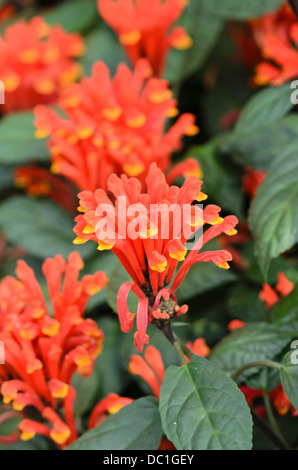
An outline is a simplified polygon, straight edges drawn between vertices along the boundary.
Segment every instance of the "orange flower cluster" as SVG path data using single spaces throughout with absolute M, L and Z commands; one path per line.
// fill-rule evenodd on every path
M 152 68 L 156 75 L 161 75 L 164 69 L 168 53 L 171 48 L 175 48 L 181 50 L 186 49 L 192 46 L 192 40 L 189 36 L 184 28 L 180 26 L 173 27 L 173 25 L 182 14 L 189 1 L 187 0 L 98 0 L 99 11 L 104 20 L 111 26 L 116 33 L 128 56 L 132 63 L 135 64 L 139 58 L 145 57 L 149 60 Z
M 194 115 L 184 113 L 166 133 L 165 126 L 167 118 L 174 115 L 178 112 L 176 108 L 177 103 L 168 87 L 167 81 L 151 77 L 151 69 L 147 60 L 139 60 L 133 72 L 124 64 L 120 64 L 115 77 L 111 80 L 109 70 L 103 62 L 95 63 L 91 78 L 83 78 L 80 84 L 72 84 L 63 90 L 59 103 L 62 110 L 67 117 L 66 119 L 44 106 L 38 106 L 35 110 L 36 117 L 37 137 L 51 136 L 49 146 L 52 159 L 52 171 L 61 174 L 72 181 L 81 189 L 88 189 L 94 191 L 99 188 L 107 189 L 107 179 L 113 173 L 137 177 L 143 182 L 152 162 L 156 162 L 163 171 L 169 170 L 171 162 L 170 158 L 172 153 L 180 148 L 183 135 L 195 135 L 199 130 L 194 124 Z M 181 168 L 181 172 L 198 172 L 197 162 L 192 161 Z
M 30 109 L 39 103 L 47 104 L 56 102 L 59 94 L 64 86 L 78 79 L 81 74 L 81 66 L 73 59 L 82 55 L 84 51 L 84 45 L 80 35 L 67 33 L 59 26 L 48 26 L 41 17 L 35 17 L 28 22 L 21 20 L 10 26 L 6 29 L 4 37 L 0 37 L 0 78 L 4 84 L 5 90 L 5 104 L 1 105 L 1 111 L 5 113 Z
M 204 244 L 223 233 L 233 235 L 238 232 L 234 229 L 238 222 L 235 216 L 219 217 L 220 207 L 209 204 L 204 210 L 192 205 L 193 201 L 203 201 L 207 196 L 201 192 L 202 181 L 193 176 L 188 177 L 181 188 L 168 185 L 162 171 L 152 164 L 146 179 L 147 190 L 143 193 L 141 183 L 135 178 L 128 178 L 123 174 L 120 179 L 115 174 L 110 176 L 107 182 L 109 192 L 113 195 L 111 200 L 102 188 L 94 192 L 84 191 L 79 194 L 80 202 L 79 211 L 83 213 L 76 218 L 77 225 L 74 230 L 77 236 L 74 243 L 79 244 L 92 240 L 98 243 L 98 250 L 112 250 L 118 258 L 132 279 L 134 283 L 123 283 L 118 294 L 118 312 L 122 331 L 127 332 L 132 329 L 135 315 L 128 311 L 126 303 L 131 288 L 139 298 L 138 310 L 136 315 L 137 331 L 135 338 L 135 345 L 140 352 L 149 339 L 146 333 L 148 322 L 161 321 L 168 322 L 172 317 L 181 315 L 187 311 L 187 306 L 179 307 L 176 301 L 175 292 L 192 265 L 197 262 L 212 262 L 221 268 L 229 269 L 228 261 L 233 258 L 227 250 L 208 251 L 198 254 Z M 182 233 L 185 228 L 191 228 L 196 232 L 206 224 L 212 225 L 198 239 L 187 256 L 187 248 L 185 244 L 191 235 L 188 230 Z M 113 236 L 100 225 L 110 223 L 102 211 L 103 207 L 111 213 L 113 229 Z M 133 237 L 130 231 L 136 222 L 138 229 Z M 142 213 L 139 217 L 133 216 L 137 207 Z M 176 267 L 183 261 L 175 276 Z M 166 287 L 172 282 L 171 289 Z M 127 207 L 122 208 L 123 201 Z
M 96 357 L 101 353 L 103 339 L 103 333 L 92 319 L 83 319 L 85 308 L 90 296 L 99 291 L 106 285 L 107 279 L 104 272 L 84 276 L 79 282 L 79 273 L 83 266 L 82 258 L 74 251 L 69 257 L 67 262 L 59 255 L 52 259 L 48 258 L 43 264 L 43 272 L 46 279 L 50 303 L 47 302 L 31 268 L 23 261 L 18 261 L 16 270 L 17 278 L 9 276 L 3 279 L 0 284 L 0 338 L 5 348 L 5 364 L 0 365 L 1 394 L 5 404 L 10 404 L 14 410 L 21 412 L 22 421 L 19 426 L 22 440 L 32 439 L 37 433 L 51 438 L 58 446 L 64 447 L 78 437 L 74 418 L 73 407 L 76 392 L 71 385 L 72 375 L 77 372 L 86 377 L 92 372 Z M 29 413 L 33 406 L 34 413 Z M 63 409 L 63 417 L 59 412 Z
M 287 81 L 298 77 L 298 22 L 296 17 L 288 2 L 284 2 L 278 10 L 274 12 L 266 14 L 262 17 L 249 22 L 252 34 L 264 60 L 256 66 L 255 84 L 264 85 L 270 84 L 275 86 L 283 84 Z

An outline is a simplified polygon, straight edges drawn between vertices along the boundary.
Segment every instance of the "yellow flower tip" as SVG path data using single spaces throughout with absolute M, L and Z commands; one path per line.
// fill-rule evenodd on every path
M 230 269 L 230 267 L 228 263 L 229 262 L 226 262 L 222 263 L 217 265 L 217 266 L 223 269 Z
M 37 433 L 26 431 L 28 432 L 23 431 L 21 434 L 20 439 L 24 441 L 27 441 L 34 438 L 36 434 Z
M 116 404 L 110 408 L 109 408 L 108 412 L 110 413 L 108 414 L 115 414 L 123 408 L 123 405 L 121 403 L 117 403 L 119 404 Z
M 59 82 L 61 86 L 66 86 L 71 83 L 75 82 L 83 73 L 84 69 L 82 65 L 77 63 L 71 65 L 71 67 L 67 70 L 60 74 L 59 78 Z
M 51 155 L 54 156 L 58 156 L 61 152 L 60 147 L 58 146 L 52 146 L 51 149 Z
M 76 237 L 73 241 L 73 244 L 78 245 L 80 245 L 85 243 L 89 240 L 87 239 L 85 239 L 80 237 Z
M 138 128 L 143 127 L 146 122 L 146 117 L 144 114 L 140 114 L 132 118 L 126 120 L 126 125 L 131 128 Z
M 46 80 L 43 80 L 38 82 L 34 84 L 34 90 L 38 93 L 44 95 L 50 95 L 54 93 L 56 89 L 56 85 L 55 81 L 54 81 L 50 79 Z
M 268 78 L 257 74 L 254 78 L 254 81 L 256 85 L 263 86 L 267 85 L 269 82 Z
M 44 54 L 42 56 L 42 61 L 47 64 L 51 64 L 59 60 L 60 56 L 60 52 L 58 48 L 54 46 L 52 46 L 45 50 Z
M 134 45 L 138 43 L 141 37 L 141 35 L 140 31 L 136 30 L 134 30 L 120 35 L 119 39 L 122 45 L 126 46 L 130 46 Z
M 58 333 L 60 329 L 60 323 L 57 321 L 53 321 L 51 324 L 46 326 L 42 328 L 42 333 L 47 336 L 52 337 L 56 336 Z
M 143 164 L 142 163 L 130 164 L 132 163 L 128 163 L 123 165 L 123 171 L 130 177 L 136 177 L 140 175 L 144 170 L 145 168 Z
M 98 241 L 98 245 L 97 250 L 102 251 L 112 250 L 113 246 L 113 245 L 105 243 L 101 241 Z
M 175 49 L 182 50 L 188 49 L 193 46 L 193 41 L 191 37 L 186 33 L 182 36 L 178 39 L 177 39 L 173 42 L 173 46 Z
M 80 98 L 77 96 L 70 96 L 66 98 L 65 97 L 62 101 L 64 107 L 65 106 L 67 108 L 73 108 L 78 107 L 81 102 Z
M 67 441 L 70 436 L 71 433 L 69 429 L 68 428 L 65 432 L 59 433 L 54 431 L 51 431 L 50 436 L 58 445 L 62 445 Z
M 21 82 L 21 79 L 19 75 L 15 74 L 5 78 L 4 81 L 5 92 L 12 92 L 16 90 L 19 86 Z
M 208 200 L 208 195 L 204 194 L 206 193 L 200 192 L 197 198 L 198 203 L 199 202 L 202 202 L 206 200 L 207 198 Z
M 122 109 L 119 107 L 114 107 L 112 108 L 106 108 L 102 110 L 102 114 L 107 120 L 112 121 L 112 122 L 118 120 L 122 113 Z
M 84 140 L 90 138 L 94 132 L 94 128 L 92 127 L 82 127 L 77 129 L 77 134 L 79 138 L 79 139 Z
M 65 398 L 68 394 L 69 388 L 68 384 L 64 384 L 62 387 L 56 390 L 51 392 L 51 394 L 53 398 L 61 398 L 61 399 Z
M 40 55 L 38 49 L 32 48 L 30 49 L 29 49 L 22 51 L 18 58 L 19 58 L 19 61 L 25 64 L 32 64 L 38 61 Z
M 50 171 L 54 174 L 58 174 L 60 171 L 60 167 L 58 163 L 53 163 L 50 168 Z
M 179 109 L 175 107 L 174 107 L 167 110 L 166 115 L 169 118 L 173 118 L 177 116 L 178 116 L 179 112 Z
M 14 401 L 15 396 L 3 396 L 3 403 L 5 404 L 9 404 L 13 399 Z
M 118 149 L 121 145 L 121 144 L 120 140 L 116 139 L 114 140 L 113 140 L 108 143 L 108 147 L 109 149 L 114 150 Z
M 150 97 L 150 101 L 156 104 L 160 104 L 172 98 L 173 97 L 173 93 L 172 91 L 167 89 L 160 92 L 156 92 L 151 94 Z M 174 109 L 176 109 L 175 107 Z
M 82 233 L 87 234 L 91 234 L 95 233 L 95 227 L 91 226 L 92 225 L 87 224 L 83 230 Z
M 200 167 L 198 167 L 191 171 L 185 172 L 183 176 L 186 178 L 189 176 L 195 176 L 199 179 L 202 179 L 203 177 L 203 173 Z M 202 194 L 204 193 L 199 193 Z
M 24 407 L 25 409 L 25 404 L 21 403 L 19 403 L 16 401 L 14 401 L 12 405 L 13 409 L 17 411 L 23 411 Z
M 20 336 L 24 339 L 29 340 L 27 341 L 31 341 L 35 338 L 35 334 L 27 330 L 23 329 L 21 329 L 20 332 Z
M 180 262 L 180 261 L 184 261 L 187 253 L 187 250 L 182 250 L 180 251 L 169 253 L 170 257 Z
M 194 136 L 198 134 L 200 130 L 198 126 L 194 125 L 192 125 L 187 129 L 186 134 L 186 135 L 190 136 Z
M 38 370 L 42 370 L 43 369 L 43 365 L 40 360 L 39 362 L 38 360 L 32 364 L 27 365 L 26 370 L 27 373 L 31 375 L 32 374 L 36 371 Z
M 166 270 L 167 266 L 167 262 L 165 259 L 165 261 L 158 263 L 157 263 L 154 265 L 150 265 L 151 270 L 155 271 L 159 273 L 163 273 Z
M 88 295 L 92 296 L 101 291 L 102 289 L 102 287 L 98 285 L 95 284 L 91 286 L 86 290 L 88 291 L 86 291 Z
M 50 131 L 46 129 L 37 129 L 35 132 L 35 138 L 39 139 L 43 139 L 49 137 L 50 135 Z
M 144 239 L 146 239 L 153 238 L 158 232 L 158 231 L 157 227 L 153 226 L 150 226 L 152 227 L 142 229 L 140 232 L 140 237 Z
M 38 309 L 37 308 L 34 312 L 33 317 L 34 319 L 38 319 L 40 318 L 46 313 L 44 309 L 42 308 Z
M 224 219 L 222 217 L 218 217 L 215 221 L 211 222 L 210 221 L 210 225 L 217 225 L 223 222 Z
M 233 230 L 227 233 L 225 233 L 229 236 L 233 236 L 237 234 L 239 232 L 235 229 L 233 229 Z
M 88 211 L 86 209 L 81 206 L 79 206 L 78 205 L 77 210 L 82 213 L 86 213 Z

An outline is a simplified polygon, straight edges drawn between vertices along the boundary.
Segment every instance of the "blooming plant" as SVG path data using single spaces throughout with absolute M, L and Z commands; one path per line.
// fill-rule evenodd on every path
M 298 190 L 298 118 L 296 102 L 298 77 L 298 1 L 210 0 L 10 0 L 0 2 L 0 450 L 103 450 L 103 463 L 136 463 L 133 457 L 117 457 L 112 452 L 139 450 L 162 463 L 182 463 L 180 450 L 199 464 L 197 450 L 293 450 L 298 448 L 298 270 Z

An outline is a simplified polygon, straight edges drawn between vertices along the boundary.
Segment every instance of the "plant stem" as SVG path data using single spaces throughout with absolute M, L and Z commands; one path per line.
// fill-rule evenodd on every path
M 282 366 L 281 364 L 274 361 L 266 360 L 259 360 L 261 361 L 256 361 L 246 364 L 241 367 L 233 374 L 232 379 L 236 382 L 242 374 L 242 373 L 251 368 L 258 367 L 269 367 L 274 368 L 280 370 Z
M 186 355 L 190 359 L 194 354 L 174 333 L 170 322 L 169 322 L 165 324 L 161 324 L 159 327 L 166 337 L 169 340 L 176 350 L 183 364 L 186 365 L 188 361 L 184 360 Z
M 279 428 L 275 418 L 274 415 L 268 393 L 265 389 L 263 392 L 264 400 L 264 402 L 269 422 L 273 430 L 276 435 L 284 445 L 287 449 L 288 448 L 286 443 Z

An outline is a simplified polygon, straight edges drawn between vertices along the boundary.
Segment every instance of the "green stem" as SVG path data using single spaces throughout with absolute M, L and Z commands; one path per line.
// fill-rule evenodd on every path
M 266 360 L 258 360 L 260 361 L 255 361 L 244 365 L 241 367 L 233 374 L 232 379 L 236 382 L 242 374 L 242 373 L 251 368 L 258 367 L 269 367 L 274 368 L 280 370 L 282 366 L 281 364 L 274 361 Z
M 166 337 L 171 343 L 174 347 L 178 354 L 180 358 L 182 363 L 185 365 L 187 364 L 185 357 L 191 358 L 194 354 L 174 333 L 170 322 L 169 322 L 165 324 L 160 324 L 159 327 Z
M 183 365 L 187 366 L 187 361 L 186 361 L 184 353 L 182 349 L 180 340 L 178 338 L 174 343 L 173 345 L 175 349 L 178 354 Z
M 263 392 L 264 402 L 269 422 L 274 432 L 278 437 L 283 444 L 289 449 L 286 442 L 285 441 L 276 421 L 272 408 L 269 396 L 267 391 L 263 389 Z

